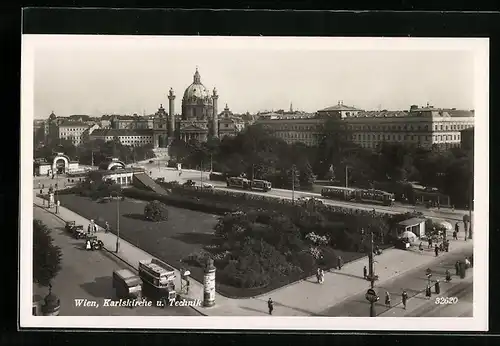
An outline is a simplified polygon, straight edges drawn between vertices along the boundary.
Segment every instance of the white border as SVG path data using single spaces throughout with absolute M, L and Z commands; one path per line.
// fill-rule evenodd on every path
M 52 35 L 22 35 L 21 157 L 20 170 L 21 174 L 20 257 L 20 326 L 37 328 L 105 328 L 150 329 L 195 329 L 243 329 L 322 330 L 393 330 L 416 331 L 486 331 L 488 327 L 488 269 L 489 168 L 489 38 L 475 38 L 334 38 L 224 37 L 142 36 Z M 169 49 L 201 49 L 205 47 L 223 49 L 275 50 L 279 49 L 338 50 L 348 51 L 371 50 L 450 50 L 469 51 L 474 54 L 475 126 L 475 153 L 475 162 L 474 263 L 474 299 L 473 318 L 403 318 L 295 317 L 205 317 L 155 316 L 135 317 L 125 316 L 95 317 L 50 317 L 32 316 L 32 199 L 32 149 L 33 145 L 32 130 L 34 114 L 34 54 L 37 47 L 65 44 L 80 47 L 87 45 L 108 45 L 111 40 L 115 48 L 133 40 L 138 49 L 154 49 L 159 39 L 168 41 Z

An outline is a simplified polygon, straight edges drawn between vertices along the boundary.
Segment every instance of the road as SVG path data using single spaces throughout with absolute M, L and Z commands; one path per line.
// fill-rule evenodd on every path
M 410 206 L 397 203 L 393 206 L 384 206 L 376 204 L 357 203 L 327 199 L 322 198 L 320 194 L 310 192 L 298 191 L 293 192 L 290 190 L 273 188 L 270 192 L 250 191 L 239 189 L 227 188 L 226 183 L 217 181 L 209 181 L 209 172 L 203 172 L 203 178 L 200 171 L 192 170 L 183 170 L 181 177 L 175 169 L 165 167 L 165 164 L 149 163 L 141 163 L 148 173 L 150 172 L 153 179 L 160 177 L 165 178 L 165 181 L 172 181 L 176 180 L 182 183 L 189 179 L 199 184 L 202 178 L 204 182 L 210 182 L 217 189 L 232 191 L 243 193 L 267 196 L 285 199 L 289 199 L 310 196 L 316 197 L 328 205 L 336 206 L 354 209 L 360 209 L 370 211 L 374 209 L 379 212 L 394 214 L 416 211 L 422 212 L 425 216 L 436 219 L 462 221 L 463 215 L 468 213 L 468 211 L 462 210 L 457 210 L 453 211 L 448 208 L 434 209 L 430 209 L 420 206 Z
M 455 275 L 454 265 L 457 260 L 461 260 L 472 254 L 472 245 L 454 253 L 445 253 L 436 258 L 431 264 L 416 268 L 393 279 L 379 286 L 375 283 L 375 289 L 381 300 L 375 304 L 377 316 L 397 317 L 406 316 L 425 316 L 440 316 L 440 312 L 450 314 L 456 318 L 468 310 L 472 311 L 472 269 L 468 270 L 466 279 L 461 279 Z M 329 316 L 369 317 L 369 304 L 366 299 L 364 293 L 351 297 L 336 305 L 323 311 L 320 315 Z M 432 281 L 440 279 L 441 292 L 440 297 L 448 297 L 457 296 L 460 300 L 456 306 L 435 306 L 434 300 L 436 296 L 434 292 L 434 286 L 432 286 L 433 297 L 429 302 L 421 295 L 427 284 L 425 271 L 429 267 L 432 271 Z M 401 294 L 404 288 L 407 292 L 409 297 L 407 310 L 402 309 Z M 390 294 L 394 306 L 390 309 L 384 305 L 384 297 L 387 290 Z M 447 268 L 453 276 L 450 284 L 444 281 Z M 366 288 L 370 285 L 367 281 Z
M 60 315 L 65 316 L 128 316 L 175 315 L 184 316 L 199 315 L 195 310 L 189 307 L 168 307 L 164 308 L 152 307 L 137 307 L 133 309 L 124 307 L 103 307 L 104 299 L 115 299 L 114 289 L 112 287 L 112 272 L 117 269 L 128 268 L 125 264 L 104 251 L 88 251 L 83 248 L 84 240 L 75 240 L 64 231 L 64 223 L 55 216 L 37 207 L 33 207 L 34 219 L 38 219 L 45 223 L 52 231 L 52 236 L 55 244 L 61 248 L 63 254 L 61 271 L 53 282 L 53 293 L 59 296 L 61 302 Z M 91 307 L 77 307 L 74 299 L 87 299 L 91 301 L 97 301 L 101 306 L 97 308 Z M 34 294 L 40 294 L 43 298 L 47 293 L 46 289 L 33 285 Z
M 459 299 L 456 304 L 451 303 L 449 304 L 437 304 L 432 300 L 421 307 L 404 316 L 407 317 L 473 317 L 473 284 L 466 282 L 460 282 L 452 289 L 446 293 L 446 297 L 455 297 Z

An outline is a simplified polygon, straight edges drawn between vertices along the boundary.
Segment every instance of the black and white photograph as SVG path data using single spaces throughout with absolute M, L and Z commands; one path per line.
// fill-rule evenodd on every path
M 42 328 L 264 329 L 471 331 L 487 330 L 489 176 L 488 165 L 488 39 L 432 38 L 360 38 L 64 35 L 22 35 L 22 46 L 20 290 L 20 326 Z

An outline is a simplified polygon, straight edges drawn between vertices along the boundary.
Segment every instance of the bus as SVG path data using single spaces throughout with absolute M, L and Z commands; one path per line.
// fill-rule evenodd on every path
M 393 205 L 394 201 L 395 201 L 394 194 L 385 191 L 372 189 L 356 189 L 355 196 L 356 196 L 356 200 L 360 202 L 377 203 L 389 206 Z
M 355 193 L 356 189 L 355 188 L 351 188 L 334 186 L 328 186 L 321 189 L 321 196 L 334 199 L 338 199 L 347 201 L 354 200 L 355 198 Z
M 241 188 L 245 189 L 249 189 L 250 187 L 250 182 L 248 179 L 239 177 L 231 177 L 227 179 L 227 187 Z
M 264 192 L 269 192 L 267 191 L 271 190 L 272 185 L 271 182 L 264 180 L 259 180 L 255 179 L 250 182 L 250 188 L 253 190 L 260 190 Z

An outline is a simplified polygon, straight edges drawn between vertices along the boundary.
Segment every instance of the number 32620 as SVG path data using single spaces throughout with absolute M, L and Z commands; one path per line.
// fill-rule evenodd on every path
M 457 304 L 458 302 L 458 298 L 456 297 L 436 297 L 435 300 L 435 304 L 444 305 L 453 304 Z

